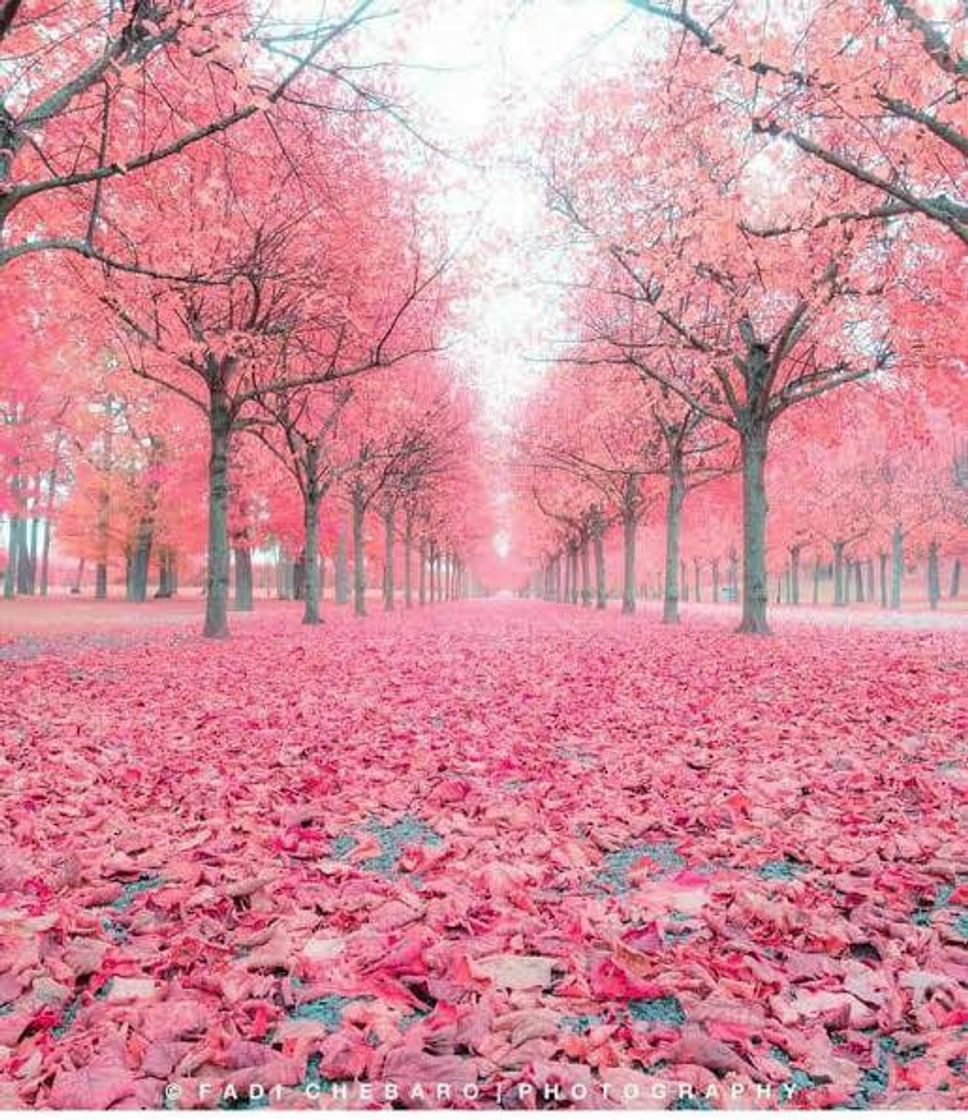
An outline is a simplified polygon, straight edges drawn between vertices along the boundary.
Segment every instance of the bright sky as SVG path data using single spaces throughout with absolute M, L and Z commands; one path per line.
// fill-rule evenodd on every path
M 562 84 L 579 69 L 613 66 L 637 37 L 619 26 L 636 15 L 623 0 L 525 0 L 500 4 L 479 0 L 468 3 L 434 3 L 434 18 L 422 28 L 407 61 L 429 68 L 408 70 L 408 78 L 436 138 L 458 150 L 468 151 L 484 165 L 479 172 L 455 166 L 453 184 L 442 204 L 453 214 L 452 235 L 456 241 L 473 225 L 477 242 L 486 246 L 487 271 L 477 292 L 463 311 L 463 331 L 454 341 L 455 362 L 480 385 L 490 419 L 500 425 L 510 407 L 542 373 L 532 358 L 548 352 L 565 331 L 558 312 L 558 290 L 546 282 L 554 273 L 553 262 L 539 252 L 536 237 L 544 222 L 544 198 L 540 187 L 525 166 L 531 158 L 526 123 L 545 119 Z
M 536 254 L 536 236 L 543 223 L 545 202 L 540 188 L 525 166 L 531 157 L 524 123 L 543 120 L 551 108 L 560 85 L 578 70 L 604 72 L 623 61 L 640 41 L 644 24 L 624 0 L 408 0 L 384 23 L 371 25 L 358 39 L 375 58 L 390 55 L 403 63 L 402 77 L 425 131 L 435 143 L 472 161 L 446 163 L 449 186 L 434 202 L 446 214 L 451 246 L 462 244 L 479 261 L 486 261 L 486 271 L 475 276 L 477 291 L 460 310 L 461 328 L 450 342 L 449 355 L 459 370 L 481 387 L 488 419 L 500 427 L 510 407 L 541 374 L 542 367 L 531 359 L 546 353 L 566 331 L 557 311 L 559 290 L 546 281 L 555 273 L 555 262 Z M 279 16 L 310 21 L 319 15 L 315 0 L 276 0 Z
M 561 86 L 580 71 L 586 81 L 590 67 L 598 75 L 628 64 L 631 53 L 642 45 L 646 25 L 624 0 L 409 0 L 381 26 L 371 25 L 359 38 L 373 57 L 403 62 L 401 76 L 422 128 L 435 144 L 463 158 L 443 163 L 447 186 L 432 202 L 446 218 L 450 247 L 461 246 L 474 263 L 472 295 L 458 310 L 459 324 L 449 341 L 448 355 L 456 370 L 480 388 L 486 416 L 498 434 L 505 429 L 513 407 L 539 380 L 547 368 L 534 358 L 552 353 L 568 332 L 560 311 L 561 288 L 549 281 L 560 278 L 563 265 L 539 245 L 539 232 L 546 226 L 544 193 L 528 166 L 534 155 L 529 146 L 534 124 L 548 118 Z M 319 17 L 315 0 L 274 0 L 281 18 L 310 21 Z M 507 557 L 512 546 L 508 528 L 499 528 L 492 543 L 498 556 Z M 506 519 L 507 495 L 496 478 L 495 511 L 499 527 Z

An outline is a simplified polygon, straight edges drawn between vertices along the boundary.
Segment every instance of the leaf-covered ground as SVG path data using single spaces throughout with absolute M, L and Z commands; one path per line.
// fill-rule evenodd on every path
M 291 1107 L 374 1107 L 395 1091 L 409 1104 L 468 1102 L 483 1107 L 613 1104 L 656 1107 L 966 1106 L 968 1083 L 968 635 L 787 627 L 773 641 L 744 640 L 713 619 L 670 630 L 654 622 L 516 602 L 444 607 L 418 615 L 337 621 L 310 633 L 282 614 L 246 624 L 229 643 L 205 643 L 183 629 L 117 634 L 117 641 L 22 643 L 0 664 L 0 1107 L 37 1106 L 212 1106 L 227 1085 L 245 1105 L 248 1085 L 274 1087 L 273 1101 Z

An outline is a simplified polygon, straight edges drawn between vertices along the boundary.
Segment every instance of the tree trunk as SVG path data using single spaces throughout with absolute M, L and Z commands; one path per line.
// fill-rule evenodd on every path
M 846 597 L 848 589 L 844 577 L 844 554 L 845 544 L 841 541 L 835 541 L 833 546 L 834 562 L 834 606 L 846 606 Z
M 71 589 L 71 594 L 80 594 L 82 589 L 82 583 L 86 561 L 86 557 L 82 557 L 79 562 L 77 573 L 74 584 Z
M 43 542 L 41 554 L 40 585 L 40 593 L 42 597 L 47 597 L 49 588 L 49 564 L 52 528 L 50 511 L 45 519 Z
M 941 596 L 940 583 L 940 572 L 939 549 L 937 541 L 933 540 L 929 543 L 927 567 L 928 597 L 931 610 L 936 610 Z
M 405 516 L 404 545 L 404 596 L 405 606 L 408 610 L 413 606 L 412 561 L 413 513 L 407 509 Z
M 694 559 L 694 595 L 696 603 L 701 602 L 701 564 L 699 559 Z
M 363 538 L 365 506 L 362 486 L 358 484 L 353 488 L 352 503 L 353 565 L 353 585 L 354 613 L 361 617 L 366 615 L 365 593 L 366 587 L 364 559 L 364 543 Z
M 430 604 L 433 605 L 437 602 L 439 595 L 439 590 L 437 584 L 437 546 L 435 541 L 431 539 L 429 547 L 428 560 L 428 578 L 429 582 L 428 591 Z
M 154 533 L 153 497 L 149 497 L 150 508 L 146 509 L 139 519 L 135 544 L 131 558 L 130 578 L 128 582 L 128 599 L 133 602 L 142 603 L 146 601 L 147 596 L 150 562 Z
M 888 603 L 888 588 L 887 583 L 888 555 L 886 551 L 882 550 L 879 553 L 879 573 L 880 595 L 880 601 L 882 609 L 887 609 Z
M 790 547 L 790 592 L 789 599 L 795 605 L 800 605 L 800 567 L 801 545 L 795 545 Z
M 16 581 L 19 558 L 19 517 L 12 514 L 9 521 L 7 563 L 4 576 L 4 599 L 11 599 L 15 597 L 17 589 Z
M 347 532 L 345 522 L 341 517 L 338 531 L 336 556 L 335 561 L 335 600 L 338 605 L 345 605 L 349 600 L 349 581 L 347 547 Z
M 40 520 L 35 515 L 31 520 L 29 555 L 29 562 L 27 574 L 27 587 L 29 595 L 34 595 L 36 591 L 38 564 L 38 548 Z
M 390 612 L 394 611 L 395 603 L 395 580 L 394 561 L 395 539 L 395 508 L 392 503 L 384 512 L 385 555 L 383 588 L 384 594 L 384 610 Z
M 673 469 L 670 473 L 667 499 L 666 524 L 665 586 L 662 621 L 669 624 L 679 623 L 678 601 L 679 597 L 679 576 L 680 570 L 679 547 L 681 512 L 685 494 L 685 484 L 681 469 Z
M 277 551 L 277 559 L 275 572 L 276 578 L 276 594 L 278 599 L 287 601 L 290 597 L 288 586 L 287 571 L 289 561 L 288 556 L 288 551 L 286 545 L 280 542 Z
M 19 520 L 18 528 L 19 534 L 19 541 L 17 553 L 18 560 L 17 581 L 17 587 L 19 594 L 30 595 L 30 561 L 28 527 L 29 519 L 24 517 Z
M 579 546 L 576 544 L 569 547 L 568 559 L 571 570 L 571 584 L 570 601 L 573 606 L 578 604 L 580 595 L 578 583 L 579 555 Z
M 209 411 L 210 431 L 208 544 L 207 555 L 205 636 L 211 638 L 228 638 L 228 603 L 230 558 L 228 534 L 228 503 L 229 493 L 228 464 L 231 421 L 227 399 L 221 394 L 212 392 Z
M 590 543 L 589 538 L 587 534 L 582 536 L 581 548 L 581 601 L 584 608 L 591 608 L 592 598 L 590 567 Z
M 903 532 L 900 524 L 896 524 L 892 533 L 891 568 L 891 609 L 900 610 L 903 572 Z
M 862 563 L 859 559 L 854 562 L 855 600 L 859 603 L 865 602 L 865 598 Z
M 720 600 L 720 579 L 719 562 L 718 557 L 712 560 L 712 569 L 711 573 L 712 583 L 712 598 L 713 602 L 718 604 Z
M 418 551 L 419 563 L 419 583 L 418 600 L 421 607 L 425 606 L 427 602 L 427 594 L 428 590 L 427 585 L 427 544 L 425 539 L 421 538 Z
M 95 589 L 95 599 L 100 600 L 107 599 L 108 573 L 108 567 L 110 495 L 106 485 L 101 488 L 98 499 L 97 532 L 97 541 L 98 557 L 96 566 Z
M 159 554 L 159 580 L 155 598 L 171 598 L 170 570 L 170 554 L 168 549 L 162 548 Z
M 956 558 L 953 564 L 950 581 L 949 598 L 955 600 L 959 597 L 960 589 L 962 562 L 960 558 Z
M 316 477 L 317 469 L 316 463 L 310 463 L 312 470 L 307 472 L 308 483 L 304 497 L 304 536 L 305 560 L 303 625 L 318 625 L 320 621 L 320 578 L 318 521 L 320 497 L 316 487 L 311 480 Z M 312 456 L 312 448 L 310 448 L 308 458 Z
M 765 486 L 765 467 L 767 452 L 768 428 L 760 423 L 752 425 L 742 433 L 741 444 L 743 483 L 743 602 L 740 632 L 755 634 L 768 634 L 767 610 L 766 535 L 768 507 Z
M 596 532 L 593 539 L 596 589 L 596 609 L 605 610 L 607 603 L 606 569 L 605 564 L 604 536 L 602 532 Z
M 634 614 L 636 608 L 635 593 L 636 541 L 637 518 L 635 512 L 627 511 L 623 514 L 623 536 L 624 558 L 622 606 L 622 613 L 628 615 Z
M 100 600 L 106 600 L 107 596 L 108 580 L 108 570 L 107 566 L 104 562 L 100 561 L 96 564 L 95 575 L 95 599 Z
M 235 588 L 234 609 L 238 611 L 253 611 L 253 578 L 251 552 L 247 547 L 234 547 L 235 569 Z
M 865 563 L 865 574 L 866 600 L 873 603 L 875 596 L 875 587 L 874 562 L 872 557 L 868 557 Z
M 49 584 L 49 562 L 52 532 L 52 522 L 56 491 L 61 440 L 60 434 L 55 442 L 54 463 L 48 475 L 48 490 L 44 523 L 44 533 L 41 557 L 40 586 L 40 594 L 44 597 L 48 596 Z
M 290 566 L 290 585 L 291 597 L 297 601 L 304 602 L 306 591 L 306 557 L 305 548 L 302 548 Z

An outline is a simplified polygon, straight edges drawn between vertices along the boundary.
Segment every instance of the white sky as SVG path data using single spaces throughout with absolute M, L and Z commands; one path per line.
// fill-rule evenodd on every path
M 540 187 L 524 166 L 531 156 L 528 123 L 546 119 L 562 82 L 590 66 L 603 70 L 620 59 L 637 36 L 614 29 L 636 15 L 623 0 L 540 0 L 494 4 L 485 0 L 432 4 L 434 17 L 422 27 L 406 60 L 429 68 L 408 70 L 406 78 L 437 138 L 485 163 L 481 172 L 455 166 L 452 184 L 441 203 L 453 217 L 453 240 L 459 240 L 469 224 L 477 228 L 468 248 L 483 269 L 475 294 L 462 310 L 463 329 L 453 343 L 454 360 L 481 388 L 489 417 L 499 425 L 510 407 L 542 373 L 533 357 L 549 353 L 566 330 L 558 315 L 558 290 L 546 283 L 556 270 L 536 242 L 545 221 L 544 200 Z
M 587 81 L 592 68 L 597 76 L 629 64 L 631 53 L 642 44 L 647 25 L 625 0 L 404 0 L 398 15 L 360 35 L 374 57 L 402 62 L 401 79 L 423 129 L 436 144 L 466 158 L 443 162 L 445 186 L 431 204 L 446 220 L 450 247 L 463 246 L 461 267 L 471 295 L 457 310 L 459 324 L 448 341 L 448 356 L 456 371 L 476 384 L 483 398 L 485 416 L 498 436 L 504 431 L 514 405 L 537 384 L 547 367 L 534 359 L 553 353 L 568 332 L 560 311 L 561 289 L 550 280 L 560 278 L 564 263 L 541 248 L 540 235 L 547 228 L 544 193 L 528 168 L 535 127 L 548 118 L 561 85 L 571 80 Z M 512 547 L 503 482 L 494 478 L 497 528 L 492 544 L 497 555 L 506 558 Z M 315 19 L 319 9 L 313 0 L 273 0 L 282 18 Z
M 447 186 L 432 202 L 447 218 L 450 245 L 464 244 L 467 258 L 474 258 L 473 296 L 459 308 L 460 327 L 450 340 L 449 355 L 458 370 L 481 387 L 488 419 L 500 427 L 513 403 L 541 376 L 542 366 L 529 359 L 548 353 L 566 331 L 558 313 L 559 290 L 546 282 L 556 272 L 555 262 L 536 254 L 538 233 L 545 221 L 542 190 L 524 167 L 531 155 L 525 123 L 544 120 L 562 83 L 579 72 L 587 80 L 589 66 L 600 74 L 628 59 L 647 26 L 624 0 L 405 0 L 395 15 L 361 33 L 359 43 L 375 56 L 402 61 L 401 79 L 423 129 L 435 143 L 468 159 L 444 163 Z M 319 7 L 311 0 L 276 0 L 276 11 L 283 19 L 315 19 Z

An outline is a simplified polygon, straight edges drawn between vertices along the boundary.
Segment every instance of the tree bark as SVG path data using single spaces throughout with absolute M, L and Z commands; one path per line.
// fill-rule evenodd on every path
M 711 574 L 712 582 L 712 598 L 713 602 L 718 604 L 720 600 L 720 581 L 719 560 L 718 557 L 712 560 L 712 570 Z
M 936 611 L 941 596 L 939 546 L 937 541 L 933 540 L 929 544 L 928 551 L 927 570 L 928 596 L 930 608 Z
M 159 555 L 159 578 L 158 587 L 155 594 L 155 598 L 170 598 L 172 593 L 170 573 L 170 551 L 165 548 L 161 548 Z
M 698 558 L 694 558 L 694 595 L 696 603 L 701 602 L 701 563 Z
M 679 623 L 679 579 L 680 567 L 679 548 L 681 513 L 685 492 L 685 482 L 681 469 L 673 469 L 670 473 L 667 500 L 666 523 L 665 585 L 662 621 L 668 624 Z
M 834 565 L 834 606 L 845 606 L 848 589 L 845 579 L 844 566 L 844 556 L 845 542 L 836 540 L 833 545 Z
M 109 479 L 113 458 L 113 405 L 109 398 L 109 422 L 105 434 L 105 447 L 104 451 L 105 475 L 98 496 L 97 531 L 97 560 L 95 582 L 95 599 L 102 600 L 107 599 L 108 581 L 110 502 Z
M 768 634 L 767 611 L 766 535 L 768 507 L 765 486 L 765 465 L 767 452 L 768 430 L 764 423 L 752 423 L 741 434 L 741 445 L 743 484 L 743 600 L 740 632 L 755 634 Z
M 899 611 L 901 604 L 901 595 L 903 572 L 903 532 L 900 524 L 896 524 L 892 533 L 891 566 L 891 609 Z
M 582 536 L 581 547 L 581 601 L 584 608 L 591 608 L 592 598 L 590 567 L 590 542 L 587 533 Z
M 312 481 L 315 476 L 315 469 L 307 475 L 309 480 L 304 497 L 304 532 L 305 544 L 304 608 L 302 622 L 306 625 L 318 625 L 320 621 L 320 577 L 318 520 L 320 499 L 317 488 Z M 311 449 L 308 458 L 312 455 Z
M 353 565 L 353 591 L 355 615 L 362 617 L 366 615 L 365 593 L 366 589 L 363 534 L 364 526 L 365 502 L 361 484 L 356 484 L 353 489 L 352 500 Z
M 395 580 L 394 561 L 395 539 L 395 506 L 391 503 L 384 512 L 383 519 L 384 523 L 385 551 L 384 574 L 383 588 L 384 610 L 391 613 L 395 606 Z
M 55 464 L 49 473 L 48 492 L 45 516 L 43 541 L 41 557 L 40 584 L 40 593 L 42 597 L 47 597 L 49 588 L 49 564 L 52 530 L 52 518 L 57 479 L 56 457 Z
M 341 517 L 338 533 L 335 566 L 335 600 L 338 605 L 345 605 L 349 600 L 349 581 L 347 547 L 347 532 L 345 522 Z
M 408 509 L 405 514 L 404 545 L 404 594 L 405 608 L 410 609 L 413 605 L 412 564 L 413 518 L 412 511 Z
M 211 638 L 228 638 L 228 600 L 230 559 L 228 533 L 228 504 L 229 492 L 228 465 L 231 419 L 228 401 L 223 394 L 213 391 L 210 398 L 209 418 L 210 436 L 208 542 L 204 636 Z
M 596 592 L 596 609 L 601 610 L 606 609 L 607 603 L 606 569 L 605 562 L 604 537 L 602 530 L 595 533 L 593 541 L 594 550 Z
M 50 583 L 50 516 L 49 511 L 44 520 L 44 543 L 40 549 L 40 595 L 46 599 Z
M 150 488 L 146 498 L 147 505 L 139 518 L 134 548 L 131 557 L 130 577 L 127 588 L 129 602 L 144 603 L 147 597 L 150 564 L 154 535 L 154 515 L 155 497 Z
M 16 581 L 19 558 L 19 524 L 20 518 L 16 515 L 11 515 L 9 522 L 8 539 L 7 562 L 4 577 L 4 599 L 11 599 L 15 597 L 17 589 Z
M 790 558 L 790 601 L 795 605 L 800 605 L 800 567 L 801 545 L 794 545 L 789 548 Z
M 40 519 L 35 515 L 31 520 L 29 555 L 27 574 L 27 590 L 30 595 L 34 595 L 36 591 L 38 564 L 38 550 Z
M 636 514 L 632 511 L 627 510 L 623 515 L 623 539 L 624 557 L 623 580 L 622 613 L 629 615 L 634 614 L 636 608 L 635 593 L 636 539 L 637 519 Z
M 888 603 L 888 581 L 887 577 L 888 559 L 888 553 L 882 549 L 879 553 L 879 573 L 880 595 L 880 604 L 883 609 L 887 609 Z
M 235 571 L 235 588 L 234 609 L 238 611 L 253 611 L 253 576 L 251 552 L 248 547 L 234 547 Z
M 77 573 L 74 584 L 71 589 L 71 594 L 80 594 L 82 589 L 82 583 L 86 561 L 86 557 L 82 557 L 79 562 Z
M 959 597 L 961 580 L 962 562 L 960 558 L 955 558 L 953 565 L 950 579 L 949 598 L 955 600 Z
M 419 581 L 418 600 L 421 607 L 425 606 L 427 602 L 428 589 L 427 584 L 427 543 L 425 539 L 421 538 L 418 551 L 419 561 Z

